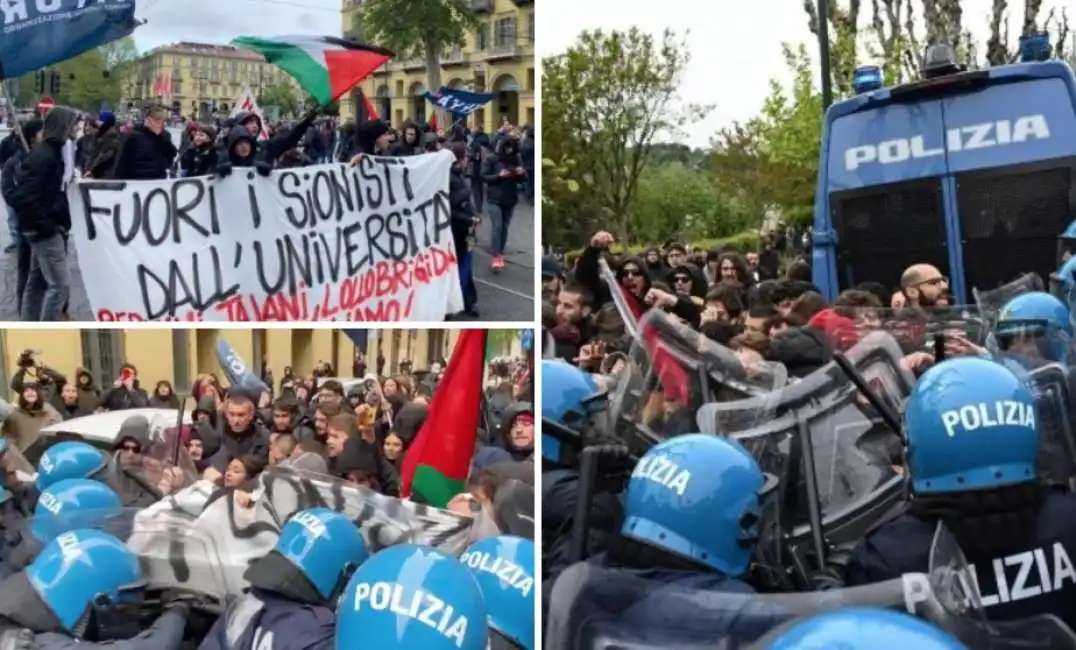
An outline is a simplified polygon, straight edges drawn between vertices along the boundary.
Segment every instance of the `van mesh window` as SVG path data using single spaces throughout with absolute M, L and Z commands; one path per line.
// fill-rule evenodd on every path
M 941 184 L 937 178 L 880 186 L 872 193 L 833 193 L 830 204 L 834 206 L 833 223 L 838 238 L 837 249 L 838 271 L 842 291 L 860 282 L 877 281 L 896 288 L 905 268 L 912 263 L 930 263 L 943 270 L 948 267 Z
M 1003 175 L 966 174 L 957 177 L 957 197 L 968 288 L 990 289 L 1010 281 L 1023 273 L 1034 271 L 1045 279 L 1057 268 L 1057 237 L 1066 229 L 1073 217 L 1073 174 L 1070 166 Z

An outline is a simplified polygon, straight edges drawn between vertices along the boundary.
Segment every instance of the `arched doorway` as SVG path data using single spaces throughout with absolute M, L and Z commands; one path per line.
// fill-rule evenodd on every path
M 426 122 L 426 106 L 427 102 L 425 97 L 426 87 L 420 82 L 416 82 L 411 85 L 409 93 L 412 103 L 412 110 L 411 119 L 420 124 Z
M 374 105 L 378 111 L 380 119 L 387 121 L 391 120 L 392 102 L 390 90 L 388 84 L 383 84 L 376 89 L 376 98 Z
M 495 79 L 492 89 L 496 96 L 494 100 L 495 121 L 493 125 L 494 130 L 499 128 L 506 118 L 512 125 L 519 125 L 519 94 L 521 87 L 517 80 L 511 74 L 503 74 Z

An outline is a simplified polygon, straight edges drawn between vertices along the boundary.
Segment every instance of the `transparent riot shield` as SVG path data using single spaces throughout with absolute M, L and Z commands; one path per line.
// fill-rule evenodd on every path
M 1072 380 L 1069 368 L 1061 364 L 1053 363 L 1029 371 L 1029 384 L 1035 394 L 1040 437 L 1039 448 L 1039 472 L 1042 477 L 1053 484 L 1066 486 L 1071 490 L 1076 488 L 1076 407 L 1070 389 Z
M 158 499 L 176 493 L 194 484 L 199 478 L 194 462 L 189 456 L 185 447 L 182 443 L 183 427 L 177 429 L 174 411 L 172 415 L 156 414 L 149 417 L 149 438 L 143 449 L 138 453 L 122 450 L 114 452 L 110 472 L 112 482 L 127 505 L 147 506 Z
M 786 562 L 794 562 L 807 574 L 824 571 L 847 554 L 873 524 L 899 504 L 903 493 L 902 458 L 903 442 L 898 416 L 913 387 L 914 377 L 901 364 L 903 353 L 895 338 L 883 332 L 870 332 L 844 354 L 845 366 L 835 361 L 766 398 L 773 418 L 756 426 L 730 435 L 755 456 L 764 472 L 778 476 L 779 488 L 771 506 L 777 514 L 781 538 L 760 540 L 760 548 L 767 557 L 783 552 Z M 738 408 L 754 409 L 748 400 L 737 404 L 710 405 L 720 421 L 739 420 Z M 792 557 L 782 548 L 770 548 L 774 544 L 789 544 Z
M 786 623 L 807 616 L 849 606 L 868 606 L 902 610 L 942 624 L 961 620 L 960 612 L 948 612 L 932 592 L 929 574 L 908 574 L 895 580 L 859 587 L 800 593 L 748 593 L 694 588 L 645 579 L 645 574 L 580 563 L 571 567 L 558 578 L 548 601 L 549 612 L 545 637 L 547 649 L 633 648 L 639 650 L 665 648 L 744 648 Z
M 989 332 L 988 324 L 978 315 L 978 307 L 971 305 L 945 305 L 934 307 L 907 309 L 892 309 L 840 306 L 828 310 L 826 318 L 819 318 L 813 327 L 825 336 L 830 349 L 841 352 L 849 350 L 871 333 L 883 332 L 893 337 L 905 355 L 924 351 L 933 356 L 939 352 L 935 342 L 943 343 L 940 353 L 947 356 L 958 356 L 962 354 L 978 354 L 985 343 Z
M 94 529 L 108 533 L 125 542 L 140 558 L 147 591 L 147 605 L 150 609 L 165 589 L 181 589 L 189 596 L 192 606 L 213 613 L 220 613 L 230 598 L 237 596 L 242 592 L 229 589 L 224 576 L 231 562 L 233 571 L 245 570 L 246 562 L 218 545 L 213 537 L 191 526 L 189 520 L 156 521 L 138 517 L 142 510 L 138 508 L 84 511 L 58 517 L 35 517 L 27 520 L 27 528 L 49 541 L 62 533 L 80 529 Z
M 782 364 L 750 360 L 745 364 L 733 350 L 720 345 L 666 313 L 652 308 L 639 323 L 639 337 L 635 339 L 624 368 L 620 372 L 610 407 L 616 433 L 637 453 L 641 454 L 654 444 L 673 436 L 697 432 L 717 433 L 716 424 L 705 417 L 704 407 L 717 403 L 749 401 L 751 407 L 736 410 L 735 428 L 744 429 L 771 418 L 772 414 L 769 396 L 787 384 L 787 371 Z M 700 409 L 707 421 L 700 426 Z
M 1025 293 L 1046 291 L 1046 287 L 1041 277 L 1037 274 L 1032 272 L 1021 276 L 1009 283 L 993 289 L 987 289 L 973 288 L 972 292 L 974 300 L 979 310 L 979 315 L 991 324 L 996 323 L 1001 310 L 1010 300 Z

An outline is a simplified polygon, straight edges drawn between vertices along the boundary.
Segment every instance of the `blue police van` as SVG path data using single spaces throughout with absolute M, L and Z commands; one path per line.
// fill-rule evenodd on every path
M 819 176 L 815 199 L 813 278 L 829 300 L 861 281 L 877 281 L 896 287 L 903 269 L 914 262 L 930 263 L 949 275 L 952 294 L 960 304 L 968 304 L 971 288 L 991 289 L 1031 270 L 1047 278 L 1057 267 L 1057 238 L 1076 217 L 1076 76 L 1065 62 L 1047 59 L 1050 44 L 1045 34 L 1022 40 L 1019 63 L 966 72 L 955 64 L 955 53 L 947 45 L 928 50 L 921 81 L 883 89 L 880 69 L 867 66 L 856 71 L 856 96 L 830 106 L 824 118 Z

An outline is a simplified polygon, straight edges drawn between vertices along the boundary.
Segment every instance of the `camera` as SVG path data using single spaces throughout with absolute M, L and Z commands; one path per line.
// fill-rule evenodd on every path
M 17 366 L 23 369 L 27 369 L 35 366 L 36 364 L 33 358 L 34 352 L 33 350 L 28 349 L 21 352 L 17 360 Z

